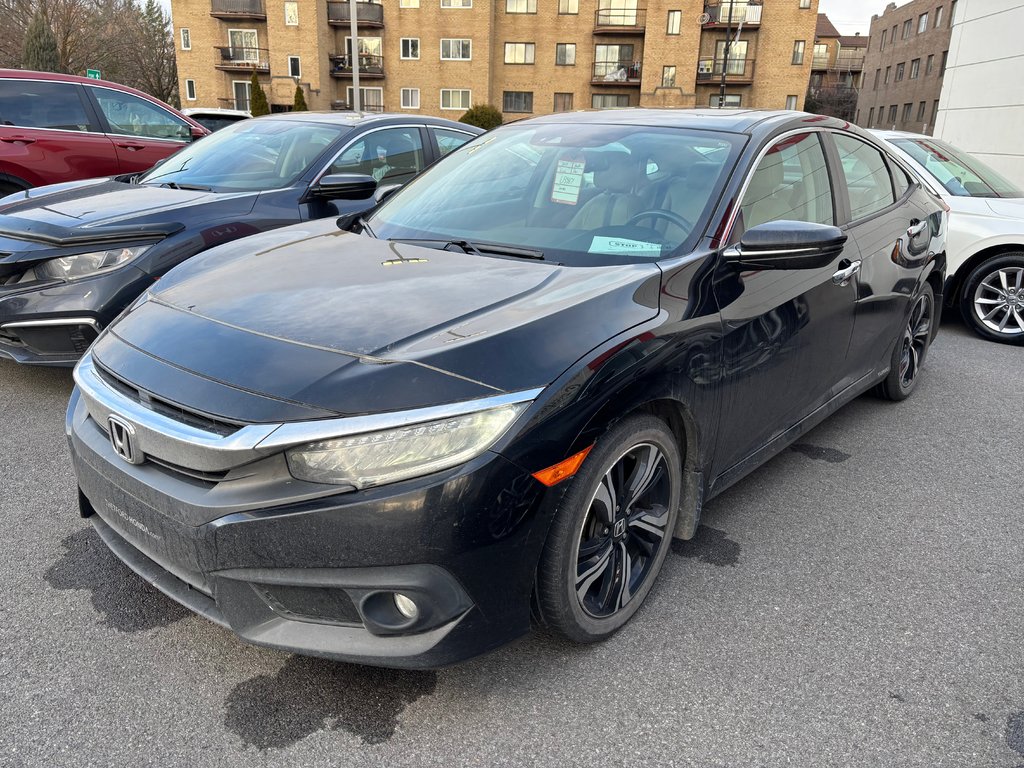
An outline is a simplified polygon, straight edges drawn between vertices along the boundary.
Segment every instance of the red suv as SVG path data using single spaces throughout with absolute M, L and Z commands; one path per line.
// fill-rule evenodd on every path
M 0 197 L 29 187 L 144 171 L 188 143 L 209 133 L 203 126 L 153 97 L 119 84 L 75 76 L 49 73 L 0 69 Z

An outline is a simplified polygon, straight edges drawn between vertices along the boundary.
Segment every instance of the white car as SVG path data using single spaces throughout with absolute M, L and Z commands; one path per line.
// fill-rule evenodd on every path
M 1006 343 L 1024 344 L 1024 191 L 972 156 L 940 140 L 924 135 L 892 131 L 871 131 L 915 170 L 921 178 L 950 208 L 947 242 L 947 279 L 944 296 L 947 306 L 957 306 L 970 327 L 983 338 Z
M 195 120 L 211 131 L 215 131 L 242 120 L 251 119 L 252 115 L 249 111 L 221 108 L 189 108 L 181 110 L 184 114 Z

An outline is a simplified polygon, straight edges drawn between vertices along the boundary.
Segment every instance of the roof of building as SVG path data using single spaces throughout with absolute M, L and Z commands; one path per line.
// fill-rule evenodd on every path
M 860 47 L 867 48 L 869 44 L 870 36 L 855 35 L 853 36 L 840 36 L 839 39 L 840 45 L 844 47 Z
M 841 37 L 840 33 L 824 13 L 817 14 L 817 24 L 815 34 L 816 37 L 837 38 Z

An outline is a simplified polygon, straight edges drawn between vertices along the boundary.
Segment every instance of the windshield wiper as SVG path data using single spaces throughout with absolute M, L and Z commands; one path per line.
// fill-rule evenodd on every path
M 499 243 L 492 243 L 459 239 L 446 240 L 440 239 L 394 238 L 389 238 L 389 242 L 398 242 L 429 247 L 436 247 L 440 246 L 440 250 L 445 250 L 450 246 L 456 246 L 460 248 L 466 253 L 482 256 L 486 254 L 538 260 L 544 260 L 544 252 L 534 249 L 522 248 Z
M 162 182 L 160 186 L 177 190 L 200 191 L 211 191 L 213 188 L 209 186 L 168 181 L 169 182 Z

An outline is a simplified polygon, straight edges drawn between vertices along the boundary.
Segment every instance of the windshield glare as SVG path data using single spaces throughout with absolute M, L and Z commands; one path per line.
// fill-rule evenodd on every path
M 344 127 L 325 124 L 272 120 L 246 120 L 227 127 L 181 150 L 140 178 L 138 183 L 194 185 L 224 192 L 269 190 L 290 186 L 338 137 Z
M 534 249 L 550 261 L 586 265 L 657 260 L 692 247 L 702 232 L 711 206 L 716 202 L 744 139 L 740 136 L 694 130 L 608 125 L 541 124 L 503 127 L 485 135 L 453 153 L 392 197 L 368 220 L 374 236 L 385 239 L 459 240 Z
M 1024 192 L 977 159 L 956 149 L 947 143 L 931 139 L 897 139 L 892 142 L 912 157 L 930 173 L 952 195 L 959 196 L 1015 198 L 1024 196 Z

